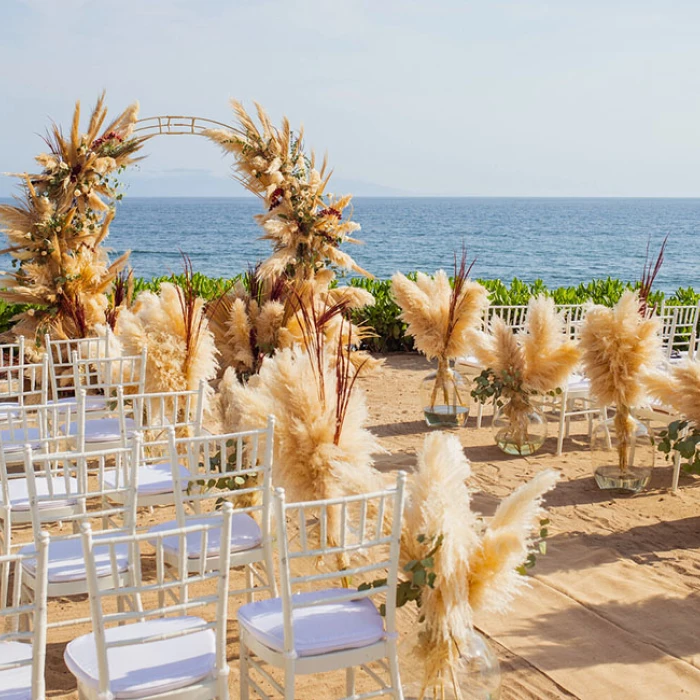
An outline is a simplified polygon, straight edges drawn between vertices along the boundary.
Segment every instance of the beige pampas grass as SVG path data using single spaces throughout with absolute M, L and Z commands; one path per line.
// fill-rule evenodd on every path
M 470 558 L 469 573 L 470 604 L 475 612 L 481 610 L 494 612 L 503 611 L 512 601 L 520 589 L 528 581 L 516 570 L 526 559 L 531 546 L 532 525 L 537 523 L 543 513 L 541 505 L 543 496 L 555 487 L 559 477 L 557 472 L 550 469 L 541 472 L 502 501 L 482 536 L 480 545 Z
M 117 190 L 109 175 L 133 162 L 145 139 L 132 137 L 133 126 L 137 118 L 138 105 L 132 105 L 107 126 L 103 93 L 90 116 L 87 132 L 80 133 L 80 103 L 76 105 L 69 137 L 55 124 L 46 139 L 50 151 L 35 158 L 42 169 L 40 174 L 23 175 L 23 200 L 17 205 L 0 205 L 0 228 L 8 238 L 9 246 L 5 251 L 19 262 L 19 272 L 4 274 L 0 297 L 10 303 L 32 304 L 39 307 L 22 313 L 15 320 L 13 334 L 33 337 L 41 344 L 45 331 L 58 338 L 89 336 L 96 326 L 105 322 L 108 289 L 128 259 L 128 252 L 110 265 L 103 243 L 109 232 Z
M 541 503 L 543 495 L 554 487 L 558 476 L 552 469 L 542 472 L 503 501 L 489 524 L 485 528 L 471 509 L 471 496 L 465 482 L 471 472 L 457 436 L 442 433 L 427 435 L 418 460 L 418 470 L 409 485 L 402 535 L 402 561 L 422 560 L 440 535 L 444 541 L 433 556 L 436 577 L 434 588 L 424 586 L 421 595 L 421 617 L 416 652 L 424 667 L 423 692 L 430 687 L 443 687 L 447 683 L 454 683 L 458 698 L 454 667 L 461 650 L 466 648 L 472 628 L 472 616 L 477 609 L 504 611 L 526 581 L 516 570 L 525 560 L 532 545 L 532 532 L 542 512 Z
M 688 360 L 680 364 L 669 366 L 666 371 L 654 370 L 647 372 L 644 377 L 645 388 L 650 396 L 673 408 L 677 413 L 683 416 L 696 428 L 700 428 L 700 361 Z
M 409 486 L 401 543 L 402 566 L 411 560 L 422 560 L 439 536 L 443 534 L 443 542 L 435 554 L 433 571 L 437 576 L 435 588 L 425 587 L 421 597 L 421 612 L 424 622 L 420 625 L 416 653 L 424 666 L 423 689 L 434 686 L 449 679 L 449 671 L 459 655 L 459 648 L 465 648 L 472 625 L 472 614 L 469 589 L 469 559 L 479 542 L 477 518 L 471 509 L 471 497 L 465 483 L 472 472 L 457 436 L 441 433 L 434 433 L 426 436 L 422 452 L 418 455 L 418 469 Z M 421 535 L 428 537 L 422 544 L 416 539 Z
M 615 427 L 618 438 L 618 454 L 620 471 L 625 471 L 628 466 L 628 451 L 633 425 L 630 409 L 642 403 L 645 393 L 643 376 L 651 371 L 661 361 L 660 322 L 656 317 L 645 318 L 639 313 L 639 297 L 632 291 L 626 291 L 614 307 L 593 306 L 588 310 L 581 330 L 580 343 L 584 368 L 591 383 L 590 394 L 601 405 L 616 405 Z
M 529 302 L 524 332 L 515 334 L 498 316 L 493 318 L 489 332 L 475 331 L 470 334 L 475 355 L 484 366 L 499 374 L 505 373 L 518 378 L 524 392 L 544 394 L 561 387 L 582 357 L 575 343 L 566 336 L 562 316 L 557 312 L 553 299 L 538 295 Z
M 488 304 L 487 292 L 482 285 L 467 280 L 466 275 L 456 278 L 456 285 L 452 286 L 447 275 L 442 269 L 432 277 L 419 272 L 415 283 L 399 272 L 392 277 L 392 295 L 402 310 L 401 319 L 408 324 L 407 333 L 414 337 L 416 348 L 428 358 L 444 361 L 466 354 L 469 347 L 469 332 L 480 323 L 482 312 Z
M 381 476 L 373 467 L 372 453 L 382 451 L 374 436 L 364 427 L 369 417 L 363 392 L 356 389 L 349 394 L 341 429 L 338 433 L 338 413 L 335 399 L 339 390 L 337 373 L 325 364 L 321 378 L 310 354 L 298 347 L 278 350 L 273 357 L 264 359 L 258 375 L 251 378 L 247 384 L 241 384 L 233 370 L 227 370 L 220 385 L 220 392 L 225 430 L 265 427 L 268 415 L 275 416 L 275 430 L 273 480 L 276 485 L 284 487 L 291 501 L 316 500 L 361 493 L 383 488 Z M 330 513 L 329 541 L 338 544 L 338 524 L 335 513 Z M 320 381 L 324 388 L 321 393 Z
M 204 316 L 204 300 L 193 295 L 193 290 L 183 289 L 172 283 L 162 283 L 159 295 L 147 290 L 139 294 L 133 307 L 122 311 L 119 315 L 115 331 L 122 345 L 123 353 L 129 355 L 139 354 L 143 349 L 147 348 L 146 391 L 151 392 L 198 390 L 201 381 L 205 382 L 205 407 L 213 394 L 209 383 L 216 375 L 218 365 L 213 335 Z

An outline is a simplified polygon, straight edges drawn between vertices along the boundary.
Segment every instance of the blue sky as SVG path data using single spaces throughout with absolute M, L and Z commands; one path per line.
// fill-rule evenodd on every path
M 307 145 L 329 156 L 337 192 L 348 187 L 360 194 L 531 196 L 700 196 L 700 41 L 700 3 L 665 0 L 452 1 L 368 0 L 122 0 L 118 3 L 95 0 L 2 0 L 0 14 L 0 172 L 32 169 L 32 156 L 44 146 L 39 137 L 51 120 L 67 124 L 76 98 L 89 107 L 103 87 L 114 112 L 138 98 L 143 116 L 178 113 L 230 121 L 229 97 L 260 101 L 277 121 L 285 113 L 294 125 L 305 124 Z M 159 138 L 146 145 L 149 156 L 131 180 L 134 194 L 242 194 L 228 178 L 229 164 L 213 146 L 197 138 Z M 0 179 L 0 196 L 11 191 L 11 180 Z

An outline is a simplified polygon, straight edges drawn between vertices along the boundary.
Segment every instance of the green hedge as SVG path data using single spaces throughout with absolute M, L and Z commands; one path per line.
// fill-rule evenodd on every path
M 478 280 L 488 289 L 491 303 L 498 305 L 517 305 L 526 304 L 531 296 L 544 293 L 552 297 L 557 304 L 574 304 L 592 302 L 609 306 L 617 302 L 625 289 L 635 289 L 635 284 L 611 278 L 583 283 L 573 286 L 548 289 L 541 279 L 528 284 L 516 278 L 507 284 L 499 280 Z M 375 336 L 369 339 L 366 344 L 369 350 L 376 352 L 414 351 L 413 339 L 405 334 L 406 326 L 399 318 L 400 310 L 390 295 L 390 280 L 352 278 L 349 282 L 352 286 L 364 288 L 372 293 L 376 300 L 374 305 L 353 312 L 353 320 L 357 323 L 366 325 L 374 329 Z M 215 298 L 230 288 L 241 275 L 233 278 L 211 278 L 196 272 L 193 277 L 194 286 L 198 294 L 208 300 Z M 689 305 L 696 304 L 700 299 L 700 293 L 689 287 L 679 289 L 668 297 L 662 292 L 653 292 L 650 301 L 657 304 L 664 300 L 666 304 Z M 10 305 L 0 300 L 0 332 L 11 328 L 11 318 L 25 307 L 18 305 Z M 173 279 L 169 276 L 145 280 L 137 277 L 134 284 L 136 293 L 146 289 L 157 291 L 161 283 Z

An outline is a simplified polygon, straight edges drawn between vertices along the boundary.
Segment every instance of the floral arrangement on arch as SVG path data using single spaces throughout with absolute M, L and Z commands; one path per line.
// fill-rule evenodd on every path
M 264 231 L 262 238 L 272 242 L 273 252 L 226 295 L 210 306 L 209 315 L 224 367 L 233 366 L 242 380 L 258 372 L 264 359 L 271 356 L 277 348 L 290 346 L 301 341 L 301 332 L 297 320 L 300 306 L 322 315 L 323 307 L 341 303 L 343 336 L 339 335 L 340 317 L 325 328 L 328 341 L 344 346 L 358 346 L 364 332 L 349 322 L 349 311 L 375 302 L 370 292 L 345 286 L 334 287 L 335 267 L 347 269 L 369 276 L 340 246 L 344 243 L 359 243 L 350 235 L 361 227 L 350 218 L 350 196 L 336 197 L 325 193 L 330 176 L 325 163 L 317 170 L 314 154 L 306 155 L 303 144 L 303 131 L 294 133 L 285 117 L 280 128 L 275 127 L 261 106 L 256 104 L 259 126 L 239 102 L 232 102 L 239 126 L 235 128 L 206 130 L 204 134 L 234 156 L 236 177 L 247 189 L 262 199 L 266 211 L 254 217 Z M 378 363 L 352 353 L 354 364 L 368 369 Z
M 114 203 L 122 196 L 112 175 L 139 159 L 134 157 L 146 139 L 132 136 L 138 113 L 138 102 L 132 105 L 105 126 L 107 111 L 102 94 L 92 112 L 86 132 L 80 132 L 81 103 L 76 104 L 69 135 L 65 136 L 61 128 L 54 124 L 45 140 L 49 150 L 35 158 L 43 170 L 38 174 L 21 174 L 23 195 L 17 205 L 0 205 L 0 227 L 11 245 L 1 252 L 11 254 L 16 271 L 6 273 L 1 282 L 0 298 L 10 303 L 29 304 L 33 307 L 16 316 L 12 334 L 35 338 L 39 346 L 45 332 L 60 338 L 84 337 L 93 334 L 96 326 L 105 323 L 109 291 L 116 276 L 126 264 L 129 252 L 110 264 L 104 244 L 114 214 Z

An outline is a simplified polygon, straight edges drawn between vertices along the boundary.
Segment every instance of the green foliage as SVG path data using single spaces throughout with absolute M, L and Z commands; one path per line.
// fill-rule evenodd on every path
M 434 544 L 425 557 L 419 560 L 411 560 L 403 568 L 404 573 L 409 577 L 397 583 L 396 594 L 396 606 L 401 607 L 410 602 L 415 602 L 418 608 L 421 608 L 422 594 L 425 587 L 434 588 L 436 577 L 434 570 L 434 556 L 442 545 L 444 537 L 442 534 L 429 543 Z M 362 584 L 358 587 L 359 591 L 385 586 L 387 582 L 386 577 Z M 425 535 L 417 535 L 417 541 L 422 544 L 428 541 Z M 379 611 L 383 617 L 386 613 L 386 605 L 381 603 Z
M 588 282 L 573 286 L 548 289 L 540 278 L 531 283 L 514 278 L 509 285 L 500 280 L 479 280 L 489 292 L 490 302 L 495 305 L 526 305 L 532 296 L 540 294 L 551 296 L 557 304 L 577 304 L 591 302 L 611 306 L 617 302 L 626 289 L 635 289 L 635 284 L 610 278 Z M 365 289 L 375 296 L 375 305 L 352 311 L 352 321 L 358 325 L 363 324 L 374 329 L 375 336 L 365 340 L 365 348 L 372 352 L 403 352 L 415 350 L 412 337 L 406 335 L 407 324 L 398 319 L 401 311 L 391 296 L 391 280 L 353 278 L 348 281 L 351 286 Z M 243 279 L 242 273 L 230 279 L 209 277 L 197 271 L 192 279 L 196 293 L 209 301 L 216 298 L 230 289 L 236 281 Z M 680 288 L 667 298 L 662 291 L 650 294 L 649 303 L 658 305 L 665 299 L 666 305 L 693 305 L 700 301 L 700 292 L 690 287 Z M 157 292 L 163 282 L 172 282 L 174 276 L 162 276 L 148 280 L 139 277 L 134 280 L 134 294 L 147 289 Z M 10 305 L 0 302 L 0 333 L 11 328 L 10 319 L 27 307 L 20 305 Z M 182 285 L 184 275 L 175 275 L 174 280 Z M 407 276 L 415 280 L 415 273 Z
M 497 372 L 491 368 L 487 368 L 474 378 L 474 388 L 471 392 L 471 396 L 477 401 L 483 404 L 492 399 L 496 407 L 504 406 L 504 402 L 501 397 L 511 398 L 519 394 L 527 401 L 527 396 L 538 393 L 524 388 L 522 378 L 519 371 L 515 370 L 511 372 L 504 370 Z M 561 394 L 561 388 L 546 393 L 550 396 L 556 396 Z
M 540 528 L 539 537 L 536 541 L 533 550 L 529 552 L 525 561 L 515 570 L 522 575 L 527 575 L 527 570 L 534 568 L 538 554 L 543 556 L 547 553 L 546 539 L 549 535 L 548 526 L 551 522 L 547 517 L 539 521 Z
M 192 274 L 191 280 L 192 286 L 197 296 L 201 297 L 208 301 L 218 298 L 229 290 L 238 280 L 242 279 L 242 275 L 238 275 L 233 278 L 212 278 L 207 276 L 200 272 L 196 272 Z M 136 295 L 142 291 L 146 290 L 154 292 L 158 292 L 162 283 L 167 282 L 174 282 L 179 286 L 183 286 L 185 279 L 185 274 L 173 275 L 162 276 L 148 280 L 141 278 L 134 279 L 134 294 Z
M 680 463 L 685 471 L 692 474 L 700 474 L 700 432 L 700 428 L 691 424 L 686 420 L 678 420 L 669 424 L 666 430 L 662 431 L 659 435 L 660 439 L 656 448 L 666 455 L 666 459 L 670 461 L 673 452 L 677 452 L 684 461 Z

